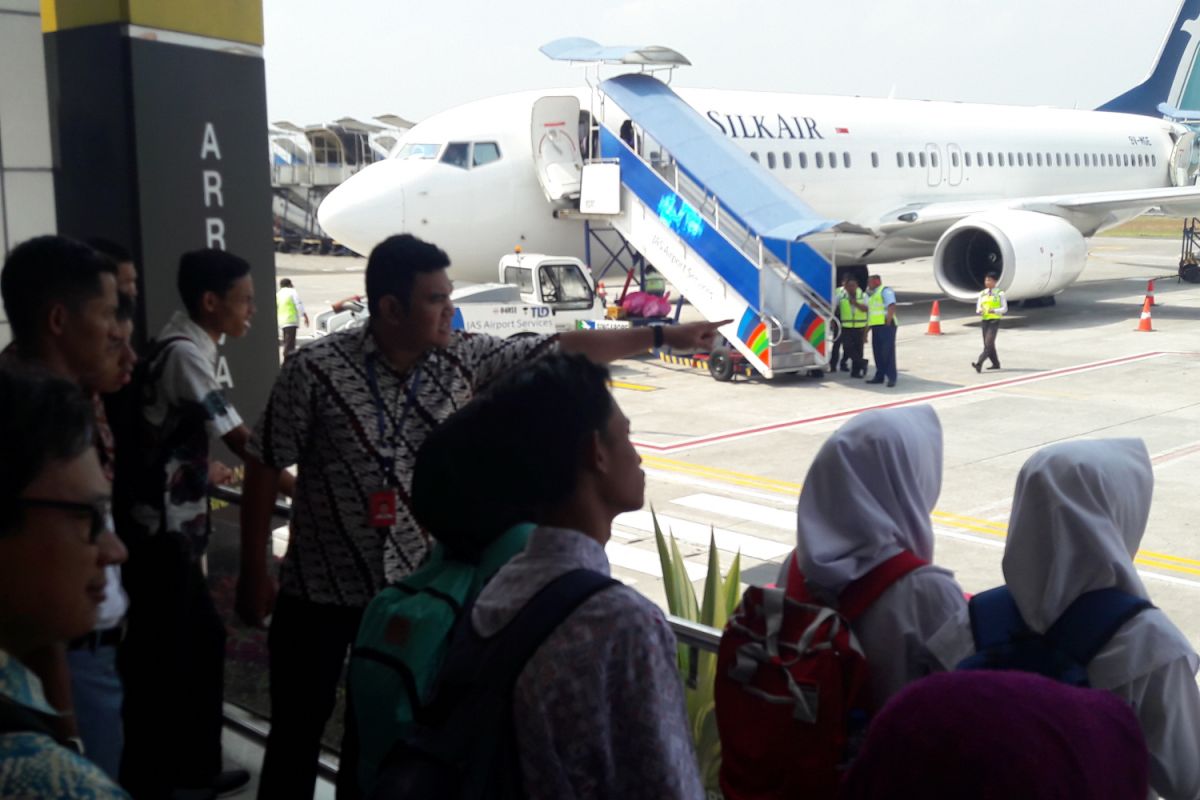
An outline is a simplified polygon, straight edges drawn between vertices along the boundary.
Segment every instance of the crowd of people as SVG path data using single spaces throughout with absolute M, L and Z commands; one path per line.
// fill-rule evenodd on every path
M 271 726 L 258 790 L 261 798 L 312 797 L 322 736 L 349 658 L 350 692 L 337 794 L 342 798 L 450 796 L 416 788 L 484 780 L 496 797 L 703 798 L 673 633 L 656 605 L 612 578 L 604 548 L 616 515 L 643 506 L 645 477 L 604 363 L 663 344 L 682 350 L 709 348 L 721 322 L 504 339 L 453 332 L 447 255 L 434 245 L 406 235 L 388 238 L 371 253 L 365 273 L 369 324 L 331 334 L 288 355 L 257 423 L 248 427 L 223 394 L 215 372 L 218 341 L 245 335 L 256 309 L 249 263 L 217 249 L 187 253 L 178 264 L 180 311 L 135 354 L 136 270 L 129 254 L 113 244 L 39 236 L 12 249 L 0 278 L 14 340 L 0 362 L 0 794 L 5 797 L 210 798 L 243 787 L 249 774 L 223 768 L 221 746 L 225 629 L 206 582 L 210 484 L 228 479 L 208 448 L 218 438 L 245 461 L 237 613 L 247 625 L 268 625 Z M 1051 643 L 1076 604 L 1107 590 L 1132 599 L 1131 610 L 1082 659 L 1079 685 L 1009 670 L 955 668 L 995 654 L 980 636 L 979 607 L 936 561 L 931 514 L 942 483 L 942 428 L 931 407 L 861 413 L 827 439 L 812 463 L 798 502 L 796 548 L 779 575 L 781 598 L 801 584 L 812 601 L 835 611 L 854 587 L 902 554 L 912 563 L 853 618 L 853 641 L 868 665 L 869 726 L 840 784 L 847 797 L 1200 797 L 1200 658 L 1163 612 L 1150 605 L 1132 562 L 1148 519 L 1154 479 L 1142 442 L 1116 439 L 1051 445 L 1030 457 L 1018 476 L 1003 564 L 1006 597 L 1026 639 Z M 878 383 L 895 384 L 895 296 L 875 278 L 868 296 L 848 281 L 842 298 L 843 332 L 873 329 Z M 291 497 L 290 541 L 277 582 L 269 564 L 271 514 L 280 493 Z M 855 374 L 866 377 L 861 338 L 842 340 Z M 426 612 L 408 617 L 394 612 L 420 594 Z

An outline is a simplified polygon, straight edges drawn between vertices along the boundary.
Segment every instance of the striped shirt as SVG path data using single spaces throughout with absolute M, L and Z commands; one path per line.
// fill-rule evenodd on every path
M 285 362 L 248 447 L 251 454 L 276 470 L 299 465 L 288 547 L 282 568 L 281 591 L 318 603 L 362 608 L 387 584 L 405 577 L 424 561 L 430 540 L 412 515 L 409 495 L 416 454 L 428 433 L 503 371 L 557 349 L 557 336 L 502 339 L 456 332 L 448 347 L 428 350 L 410 370 L 398 374 L 381 358 L 369 327 L 338 331 L 303 348 Z M 367 513 L 371 495 L 394 486 L 397 498 L 395 523 L 389 527 L 372 527 Z M 371 363 L 383 409 L 378 408 L 370 383 Z

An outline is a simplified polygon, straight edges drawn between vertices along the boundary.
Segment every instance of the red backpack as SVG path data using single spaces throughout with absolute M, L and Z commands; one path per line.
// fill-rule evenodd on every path
M 850 627 L 893 582 L 927 563 L 906 550 L 879 565 L 844 589 L 835 610 L 811 596 L 794 556 L 789 561 L 788 588 L 748 587 L 737 610 L 727 623 L 719 648 L 715 686 L 715 709 L 722 750 L 720 786 L 727 800 L 764 800 L 835 797 L 843 771 L 853 755 L 848 746 L 851 733 L 864 732 L 870 707 L 868 693 L 868 663 Z

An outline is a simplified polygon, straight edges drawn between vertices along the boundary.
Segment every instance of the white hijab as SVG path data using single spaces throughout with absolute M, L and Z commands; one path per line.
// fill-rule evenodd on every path
M 1132 438 L 1069 442 L 1047 447 L 1032 455 L 1018 474 L 1003 564 L 1005 580 L 1025 621 L 1036 631 L 1044 633 L 1077 597 L 1092 590 L 1113 587 L 1143 597 L 1149 597 L 1133 564 L 1149 515 L 1153 486 L 1152 466 L 1144 442 Z M 1094 686 L 1111 689 L 1185 655 L 1195 670 L 1196 657 L 1185 637 L 1160 611 L 1146 611 L 1127 624 L 1088 669 Z
M 798 501 L 797 550 L 800 569 L 810 583 L 833 594 L 905 548 L 926 561 L 932 561 L 933 537 L 930 516 L 941 490 L 943 450 L 941 424 L 930 405 L 909 408 L 867 411 L 845 424 L 824 443 L 811 465 Z

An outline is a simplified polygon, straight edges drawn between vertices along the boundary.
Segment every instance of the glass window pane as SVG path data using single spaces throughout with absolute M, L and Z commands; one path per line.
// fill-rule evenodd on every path
M 807 153 L 802 152 L 798 154 L 798 164 L 801 169 L 806 169 L 808 165 Z
M 784 152 L 782 155 L 783 167 L 786 169 L 790 169 L 792 166 L 792 157 L 790 152 Z
M 473 166 L 481 166 L 496 161 L 500 159 L 500 151 L 497 143 L 493 142 L 478 142 L 474 144 L 473 153 Z
M 469 166 L 469 143 L 455 143 L 453 142 L 446 145 L 440 160 L 440 162 L 465 169 Z
M 772 170 L 776 168 L 776 154 L 773 152 L 767 152 L 767 163 L 768 167 Z
M 872 168 L 879 168 L 880 164 L 879 154 L 876 152 L 872 152 L 871 157 Z
M 814 155 L 814 159 L 815 167 L 819 169 L 824 168 L 824 154 L 818 151 Z
M 849 169 L 851 166 L 851 155 L 847 152 L 843 152 L 843 167 Z

